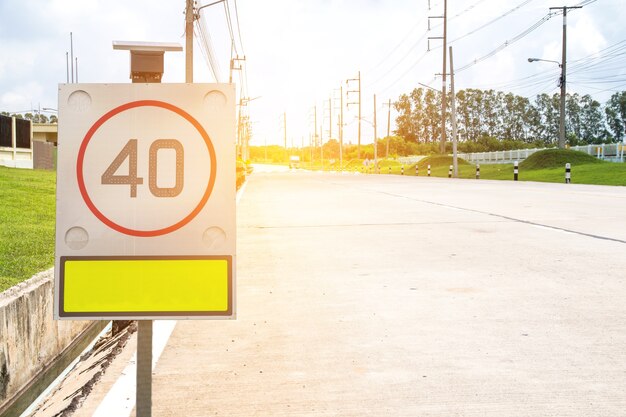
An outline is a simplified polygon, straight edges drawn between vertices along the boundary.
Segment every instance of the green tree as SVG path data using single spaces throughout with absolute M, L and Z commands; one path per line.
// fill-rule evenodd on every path
M 616 141 L 622 141 L 626 134 L 625 130 L 626 128 L 626 91 L 614 93 L 606 104 L 605 109 L 606 123 Z
M 604 125 L 604 120 L 600 103 L 587 94 L 581 97 L 581 111 L 580 115 L 581 127 L 581 139 L 587 143 L 603 143 L 607 138 L 607 132 Z
M 417 141 L 417 127 L 413 120 L 414 118 L 414 113 L 411 98 L 405 94 L 402 94 L 396 102 L 394 102 L 394 108 L 399 113 L 396 119 L 396 124 L 397 128 L 395 133 L 406 139 L 413 141 Z
M 566 132 L 570 145 L 574 145 L 580 141 L 582 137 L 581 108 L 580 95 L 576 93 L 566 95 Z

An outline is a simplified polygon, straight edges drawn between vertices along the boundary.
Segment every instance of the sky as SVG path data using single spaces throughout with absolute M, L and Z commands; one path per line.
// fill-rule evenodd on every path
M 238 91 L 250 99 L 247 108 L 252 125 L 252 145 L 283 144 L 285 115 L 288 146 L 308 145 L 316 121 L 323 140 L 337 137 L 341 87 L 345 102 L 355 102 L 358 94 L 345 92 L 357 88 L 356 82 L 345 83 L 361 74 L 362 144 L 374 141 L 374 94 L 376 98 L 377 137 L 386 136 L 388 103 L 424 83 L 440 90 L 442 80 L 435 75 L 443 71 L 441 40 L 428 38 L 442 36 L 441 18 L 427 19 L 443 15 L 443 0 L 228 0 L 228 10 L 221 3 L 200 11 L 215 51 L 221 82 L 227 82 L 232 43 L 226 15 L 229 10 L 236 48 L 246 70 L 232 72 Z M 456 91 L 466 88 L 496 89 L 534 98 L 537 93 L 558 93 L 559 66 L 555 63 L 526 61 L 530 57 L 560 61 L 563 17 L 557 14 L 518 40 L 514 39 L 549 14 L 549 7 L 585 4 L 584 8 L 568 11 L 568 91 L 589 94 L 604 104 L 613 92 L 626 90 L 626 25 L 626 8 L 623 0 L 448 0 L 448 38 L 453 49 Z M 70 52 L 70 31 L 74 41 L 74 56 L 78 58 L 78 81 L 89 83 L 129 83 L 129 52 L 112 50 L 113 40 L 177 42 L 184 46 L 184 0 L 0 0 L 0 111 L 23 113 L 35 109 L 57 109 L 57 84 L 66 82 L 66 52 Z M 179 83 L 185 82 L 185 52 L 166 52 L 164 82 Z M 215 82 L 198 40 L 194 44 L 194 82 Z M 357 143 L 357 105 L 344 106 L 344 142 Z M 498 53 L 484 60 L 479 59 L 507 43 Z M 396 112 L 392 108 L 390 130 L 394 131 Z M 199 0 L 198 5 L 211 3 Z

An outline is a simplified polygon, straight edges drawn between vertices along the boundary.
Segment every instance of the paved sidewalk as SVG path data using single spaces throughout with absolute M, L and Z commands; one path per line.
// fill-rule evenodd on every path
M 252 175 L 238 208 L 237 321 L 179 321 L 154 371 L 153 416 L 572 416 L 619 416 L 626 410 L 626 283 L 626 189 L 544 184 L 289 172 Z

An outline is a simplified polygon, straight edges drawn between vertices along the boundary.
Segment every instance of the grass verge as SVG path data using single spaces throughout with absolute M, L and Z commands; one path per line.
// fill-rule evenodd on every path
M 19 169 L 0 167 L 0 222 L 1 226 L 0 231 L 0 292 L 29 278 L 36 273 L 51 267 L 54 262 L 55 199 L 56 173 L 51 171 Z
M 601 161 L 594 157 L 581 152 L 566 150 L 551 149 L 535 153 L 519 165 L 519 181 L 528 181 L 565 183 L 565 163 L 569 162 L 571 166 L 571 175 L 572 183 L 585 184 L 626 186 L 626 164 Z M 447 177 L 452 158 L 448 156 L 432 156 L 419 161 L 419 170 L 420 176 L 426 176 L 426 166 L 431 163 L 431 175 L 437 177 Z M 509 164 L 480 164 L 480 178 L 494 180 L 513 180 L 513 163 Z M 474 179 L 476 172 L 475 165 L 459 158 L 459 178 Z M 405 175 L 415 175 L 415 164 L 405 168 Z
M 565 163 L 570 162 L 572 183 L 602 185 L 626 186 L 626 164 L 601 161 L 594 157 L 581 152 L 566 150 L 551 149 L 545 151 L 537 152 L 520 164 L 519 169 L 519 181 L 528 181 L 565 183 Z M 419 176 L 426 177 L 428 164 L 431 166 L 431 177 L 448 177 L 449 167 L 452 163 L 452 157 L 445 155 L 433 155 L 418 161 Z M 509 164 L 480 164 L 480 178 L 494 180 L 513 180 L 513 163 Z M 387 174 L 415 176 L 415 164 L 405 165 L 403 171 L 401 164 L 395 161 L 380 160 L 380 174 Z M 475 165 L 459 158 L 459 178 L 475 179 L 476 170 Z M 347 165 L 348 171 L 355 170 L 366 173 L 360 160 L 352 160 Z M 370 168 L 369 173 L 373 173 L 374 169 Z

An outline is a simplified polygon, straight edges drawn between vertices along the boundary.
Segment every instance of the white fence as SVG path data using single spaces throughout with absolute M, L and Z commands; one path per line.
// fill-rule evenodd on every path
M 514 161 L 521 161 L 527 158 L 534 153 L 548 148 L 534 148 L 532 149 L 524 149 L 489 152 L 465 153 L 459 153 L 458 156 L 469 162 L 487 164 L 510 163 Z M 587 145 L 570 147 L 570 149 L 586 153 L 595 156 L 600 159 L 615 162 L 625 162 L 626 144 L 618 143 L 615 144 Z
M 15 168 L 20 168 L 33 169 L 33 154 L 31 149 L 25 149 L 13 147 L 0 147 L 0 166 Z

